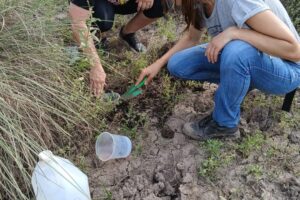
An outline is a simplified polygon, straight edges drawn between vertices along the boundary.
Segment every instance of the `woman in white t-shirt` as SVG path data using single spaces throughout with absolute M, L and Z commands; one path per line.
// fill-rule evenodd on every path
M 292 91 L 300 85 L 300 51 L 299 36 L 280 0 L 183 0 L 182 4 L 184 17 L 187 23 L 187 31 L 172 49 L 154 63 L 143 70 L 137 82 L 139 83 L 144 77 L 148 77 L 147 82 L 151 81 L 165 64 L 168 63 L 168 70 L 173 76 L 186 80 L 208 81 L 219 84 L 214 100 L 215 104 L 213 112 L 199 121 L 185 123 L 183 133 L 196 140 L 203 140 L 222 137 L 229 137 L 236 138 L 240 136 L 238 125 L 240 118 L 240 105 L 250 88 L 256 88 L 264 92 L 274 94 L 284 94 Z M 213 37 L 208 44 L 197 45 L 205 29 Z

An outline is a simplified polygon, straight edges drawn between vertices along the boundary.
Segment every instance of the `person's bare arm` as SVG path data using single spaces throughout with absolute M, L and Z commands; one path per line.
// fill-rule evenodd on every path
M 247 20 L 247 24 L 254 30 L 240 29 L 236 32 L 234 39 L 238 39 L 243 40 L 249 43 L 254 46 L 261 51 L 277 57 L 278 57 L 292 61 L 300 61 L 300 45 L 298 41 L 297 41 L 295 37 L 286 25 L 274 14 L 271 11 L 267 10 L 256 15 Z
M 99 96 L 103 89 L 104 88 L 106 75 L 101 64 L 101 62 L 96 49 L 92 38 L 89 30 L 86 23 L 89 18 L 90 18 L 91 12 L 75 5 L 71 3 L 70 5 L 69 12 L 73 34 L 75 40 L 82 49 L 85 54 L 89 60 L 91 65 L 90 78 L 90 85 L 91 91 L 95 94 L 93 95 Z
M 144 69 L 142 71 L 137 81 L 137 85 L 140 82 L 147 76 L 147 84 L 157 75 L 160 70 L 168 61 L 172 55 L 181 50 L 189 48 L 194 46 L 198 44 L 200 40 L 201 36 L 203 32 L 198 30 L 191 25 L 188 31 L 187 30 L 184 34 L 174 46 L 165 54 L 159 59 L 151 65 Z

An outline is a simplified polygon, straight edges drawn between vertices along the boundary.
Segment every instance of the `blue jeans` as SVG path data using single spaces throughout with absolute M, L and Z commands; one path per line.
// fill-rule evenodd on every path
M 168 63 L 168 70 L 172 75 L 181 79 L 188 80 L 206 81 L 220 84 L 214 97 L 215 105 L 213 113 L 213 118 L 219 125 L 232 128 L 238 125 L 240 118 L 240 106 L 249 88 L 256 88 L 266 93 L 275 94 L 285 94 L 297 88 L 300 84 L 300 65 L 295 63 L 278 58 L 272 57 L 260 51 L 246 42 L 238 40 L 234 40 L 226 45 L 219 55 L 218 62 L 214 64 L 210 63 L 205 55 L 205 47 L 202 45 L 197 46 L 178 52 L 171 57 Z

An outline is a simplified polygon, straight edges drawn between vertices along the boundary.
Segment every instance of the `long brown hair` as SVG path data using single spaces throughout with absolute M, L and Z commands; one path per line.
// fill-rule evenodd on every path
M 200 30 L 204 28 L 204 20 L 202 15 L 203 9 L 203 4 L 201 0 L 182 0 L 182 12 L 185 20 L 187 24 L 187 29 L 192 25 L 196 28 Z

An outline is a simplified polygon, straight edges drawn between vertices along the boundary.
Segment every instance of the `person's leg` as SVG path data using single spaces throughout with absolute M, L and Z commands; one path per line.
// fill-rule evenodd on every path
M 277 58 L 273 58 L 261 52 L 257 49 L 249 44 L 243 41 L 236 40 L 231 42 L 225 46 L 221 54 L 220 69 L 220 83 L 215 95 L 215 107 L 212 116 L 206 118 L 200 121 L 185 124 L 183 131 L 184 133 L 194 139 L 201 140 L 209 139 L 219 137 L 238 137 L 239 135 L 237 124 L 238 125 L 240 118 L 240 106 L 250 86 L 272 94 L 283 94 L 293 90 L 300 85 L 300 66 L 294 63 Z
M 153 6 L 149 9 L 142 12 L 137 13 L 124 27 L 122 31 L 123 31 L 123 34 L 127 34 L 134 33 L 157 20 L 157 18 L 162 17 L 163 15 L 163 10 L 161 0 L 154 0 Z M 116 14 L 119 14 L 124 15 L 136 13 L 138 4 L 137 5 L 136 0 L 131 0 L 124 5 L 114 6 Z
M 261 52 L 249 44 L 243 41 L 232 41 L 224 49 L 221 56 L 220 71 L 220 84 L 215 96 L 215 106 L 213 114 L 213 118 L 220 126 L 231 127 L 237 127 L 240 119 L 240 106 L 249 88 L 250 84 L 253 87 L 268 93 L 277 94 L 284 94 L 293 90 L 300 85 L 300 68 L 296 67 L 296 64 L 277 58 L 273 58 L 268 55 Z
M 120 33 L 120 38 L 124 40 L 128 45 L 136 51 L 138 52 L 142 52 L 146 51 L 146 47 L 141 43 L 138 40 L 135 35 L 135 32 L 150 24 L 156 20 L 164 14 L 160 12 L 160 8 L 162 8 L 161 1 L 162 0 L 154 0 L 154 3 L 152 8 L 142 12 L 137 13 L 126 25 L 121 28 Z M 138 5 L 135 0 L 131 0 L 124 5 L 114 6 L 115 12 L 122 15 L 135 13 L 137 10 Z
M 171 57 L 168 62 L 168 70 L 172 76 L 185 80 L 207 81 L 215 83 L 219 83 L 220 73 L 220 63 L 218 62 L 214 64 L 210 63 L 205 55 L 205 44 L 186 49 L 178 52 Z
M 111 29 L 113 25 L 114 21 L 115 12 L 114 9 L 113 4 L 109 2 L 106 0 L 95 0 L 94 2 L 93 12 L 94 10 L 93 17 L 97 20 L 95 23 L 97 27 L 101 32 L 102 33 L 107 31 Z

